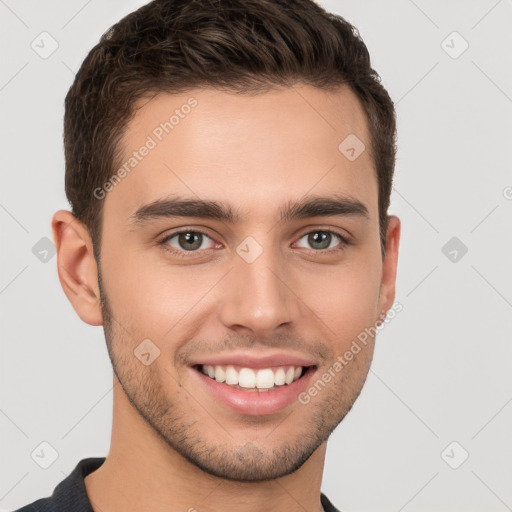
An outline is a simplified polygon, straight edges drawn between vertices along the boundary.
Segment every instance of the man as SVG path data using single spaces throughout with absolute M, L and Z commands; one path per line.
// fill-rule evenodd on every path
M 52 222 L 61 285 L 79 317 L 90 325 L 103 325 L 114 374 L 114 407 L 111 446 L 107 457 L 83 459 L 52 495 L 20 510 L 122 512 L 227 511 L 337 511 L 320 489 L 327 440 L 357 399 L 371 364 L 376 331 L 394 302 L 400 226 L 399 218 L 387 214 L 395 160 L 395 114 L 392 102 L 372 68 L 366 47 L 350 24 L 308 0 L 165 0 L 148 3 L 113 26 L 85 59 L 67 96 L 65 118 L 66 192 L 73 211 L 56 211 Z

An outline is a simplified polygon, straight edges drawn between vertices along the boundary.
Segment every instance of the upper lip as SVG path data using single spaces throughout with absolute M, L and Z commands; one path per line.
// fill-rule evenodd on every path
M 257 355 L 253 353 L 246 352 L 244 353 L 229 353 L 212 356 L 199 357 L 194 359 L 191 363 L 192 366 L 197 365 L 209 365 L 213 366 L 220 365 L 234 365 L 258 369 L 279 366 L 302 366 L 302 367 L 315 365 L 314 361 L 308 357 L 289 354 L 287 353 L 276 353 L 261 355 Z

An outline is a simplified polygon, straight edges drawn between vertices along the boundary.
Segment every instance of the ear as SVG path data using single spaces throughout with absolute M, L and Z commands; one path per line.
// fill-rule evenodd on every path
M 59 279 L 64 292 L 79 316 L 85 323 L 95 326 L 103 325 L 100 303 L 100 297 L 98 281 L 98 271 L 93 251 L 92 243 L 87 227 L 70 212 L 65 210 L 59 210 L 53 215 L 52 222 L 53 237 L 57 253 L 57 266 Z
M 395 287 L 399 248 L 401 226 L 400 219 L 395 216 L 388 216 L 388 226 L 386 238 L 386 251 L 383 263 L 382 275 L 379 298 L 379 307 L 378 311 L 385 317 L 386 313 L 392 306 L 395 299 Z

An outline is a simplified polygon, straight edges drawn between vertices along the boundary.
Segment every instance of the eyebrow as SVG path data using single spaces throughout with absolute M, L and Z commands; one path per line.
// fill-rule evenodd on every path
M 130 223 L 135 227 L 139 227 L 153 220 L 162 218 L 193 217 L 216 220 L 234 224 L 244 220 L 232 206 L 214 201 L 175 196 L 171 196 L 156 200 L 140 207 L 130 217 Z M 349 195 L 336 194 L 332 196 L 309 196 L 296 202 L 290 202 L 279 211 L 279 223 L 319 216 L 346 216 L 357 217 L 367 221 L 370 219 L 369 210 L 361 201 Z

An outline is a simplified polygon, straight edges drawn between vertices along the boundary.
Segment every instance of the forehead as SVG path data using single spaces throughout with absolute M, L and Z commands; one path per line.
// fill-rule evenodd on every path
M 328 193 L 348 194 L 366 204 L 372 217 L 376 215 L 377 201 L 377 183 L 371 154 L 366 115 L 354 93 L 346 87 L 330 92 L 307 86 L 279 87 L 260 94 L 235 94 L 212 89 L 197 89 L 181 94 L 160 94 L 152 98 L 139 101 L 122 139 L 120 161 L 114 170 L 118 177 L 105 198 L 104 219 L 115 217 L 125 223 L 140 206 L 172 194 L 214 200 L 231 205 L 245 218 L 257 215 L 262 222 L 265 217 L 275 220 L 273 211 L 308 194 L 321 195 Z

